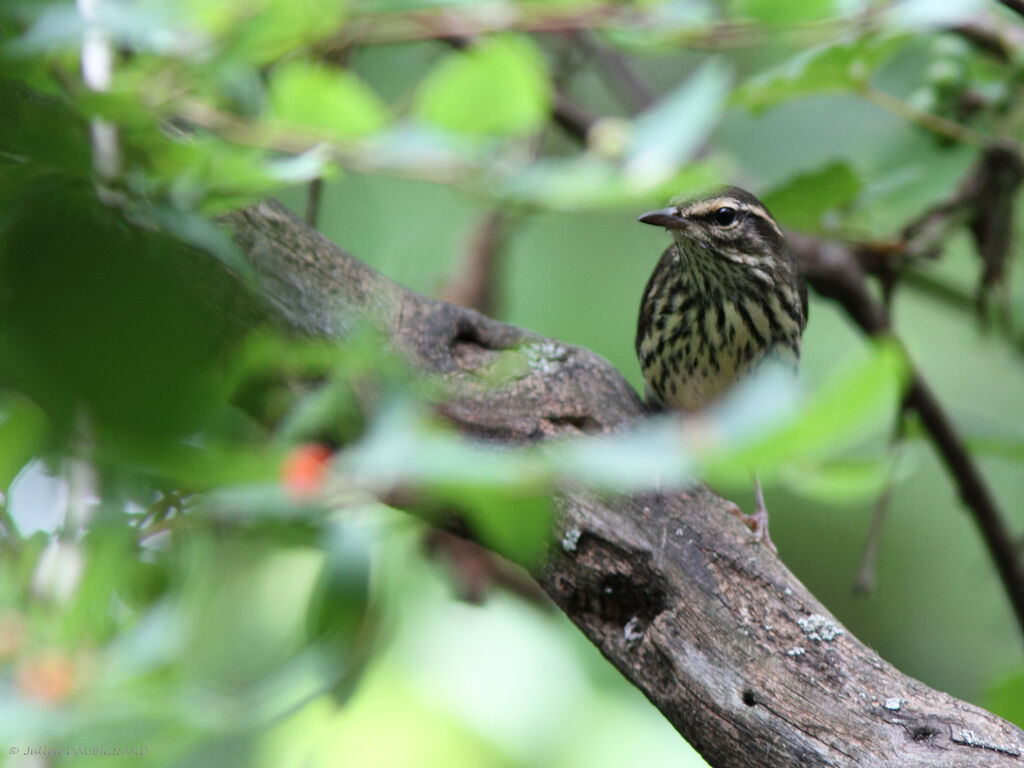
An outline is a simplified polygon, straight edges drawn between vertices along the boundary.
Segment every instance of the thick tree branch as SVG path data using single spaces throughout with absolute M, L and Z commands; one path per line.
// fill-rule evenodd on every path
M 611 498 L 568 486 L 558 494 L 559 538 L 536 580 L 614 665 L 641 690 L 713 766 L 1024 766 L 1024 732 L 1003 720 L 903 675 L 846 631 L 774 556 L 751 542 L 748 530 L 727 511 L 729 505 L 706 489 Z M 424 370 L 446 381 L 451 398 L 441 405 L 442 412 L 466 434 L 516 444 L 585 431 L 605 432 L 626 427 L 645 413 L 635 393 L 611 366 L 589 351 L 555 342 L 404 289 L 342 252 L 276 203 L 268 202 L 229 217 L 239 243 L 258 272 L 272 314 L 281 323 L 301 333 L 342 336 L 358 317 L 373 322 Z M 479 373 L 505 348 L 532 346 L 531 358 L 544 362 L 497 388 Z

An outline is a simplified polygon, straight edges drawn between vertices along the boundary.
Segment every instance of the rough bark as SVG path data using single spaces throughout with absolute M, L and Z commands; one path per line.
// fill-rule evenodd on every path
M 1024 732 L 984 710 L 931 688 L 899 672 L 850 634 L 768 550 L 752 543 L 749 531 L 727 511 L 729 504 L 700 486 L 686 492 L 611 498 L 564 487 L 556 500 L 560 513 L 558 536 L 537 582 L 602 652 L 655 705 L 712 766 L 1024 766 Z M 623 428 L 645 413 L 634 391 L 606 361 L 590 351 L 544 338 L 402 288 L 343 252 L 277 203 L 266 202 L 228 217 L 237 241 L 256 269 L 272 318 L 301 333 L 342 336 L 358 318 L 369 319 L 426 371 L 444 378 L 452 394 L 441 410 L 465 433 L 515 444 L 581 431 L 602 432 Z M 530 371 L 496 388 L 478 374 L 505 348 L 529 346 Z

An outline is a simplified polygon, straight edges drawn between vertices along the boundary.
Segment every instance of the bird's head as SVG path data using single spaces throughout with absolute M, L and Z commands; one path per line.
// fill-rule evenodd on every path
M 668 207 L 642 214 L 639 218 L 639 222 L 663 227 L 671 233 L 682 255 L 701 259 L 724 260 L 748 267 L 775 266 L 779 260 L 790 261 L 792 257 L 782 231 L 765 206 L 752 194 L 736 187 L 728 187 L 700 197 L 673 200 Z

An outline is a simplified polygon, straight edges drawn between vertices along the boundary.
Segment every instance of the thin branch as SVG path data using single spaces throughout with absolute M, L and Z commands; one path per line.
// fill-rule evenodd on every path
M 882 529 L 890 508 L 894 486 L 894 465 L 890 464 L 883 489 L 876 500 L 863 551 L 860 564 L 853 588 L 854 595 L 868 595 L 874 591 L 877 579 L 877 559 L 880 546 Z M 897 412 L 889 445 L 890 457 L 893 457 L 902 446 L 905 435 L 907 404 L 903 399 Z
M 489 315 L 497 314 L 497 291 L 496 278 L 498 259 L 503 249 L 508 230 L 509 222 L 507 215 L 501 211 L 495 210 L 487 213 L 478 222 L 465 255 L 458 268 L 455 275 L 439 294 L 442 299 L 461 306 L 475 309 Z
M 598 120 L 598 116 L 579 106 L 561 92 L 555 92 L 552 107 L 552 116 L 555 122 L 571 137 L 585 144 L 589 131 Z
M 991 142 L 990 138 L 951 120 L 932 113 L 919 110 L 899 99 L 865 82 L 858 90 L 859 94 L 868 101 L 922 128 L 960 143 L 981 147 L 988 146 Z
M 573 33 L 571 38 L 599 65 L 600 70 L 619 97 L 632 111 L 639 112 L 647 109 L 657 101 L 658 95 L 638 74 L 630 61 L 619 53 L 600 42 L 594 36 L 593 32 L 580 30 Z
M 305 222 L 312 227 L 316 228 L 318 222 L 323 182 L 322 176 L 310 181 L 307 186 L 307 191 L 305 211 Z
M 669 26 L 664 14 L 639 6 L 608 3 L 571 8 L 540 4 L 502 5 L 492 13 L 482 12 L 483 6 L 476 6 L 469 12 L 452 6 L 390 13 L 352 14 L 337 34 L 317 47 L 323 53 L 353 45 L 385 44 L 456 37 L 468 38 L 508 31 L 535 33 L 563 33 L 584 30 L 658 28 L 663 41 L 698 50 L 727 50 L 763 44 L 768 41 L 779 40 L 807 45 L 833 38 L 851 30 L 865 32 L 877 23 L 877 14 L 872 8 L 858 14 L 768 28 L 758 22 L 728 21 Z

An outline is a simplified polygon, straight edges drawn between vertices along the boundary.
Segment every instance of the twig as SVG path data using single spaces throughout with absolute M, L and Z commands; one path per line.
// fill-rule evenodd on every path
M 597 121 L 598 117 L 576 104 L 562 93 L 556 91 L 552 106 L 552 116 L 555 122 L 571 137 L 583 143 L 587 142 L 587 136 L 590 130 Z
M 863 83 L 857 91 L 864 99 L 927 130 L 958 142 L 979 147 L 987 146 L 990 142 L 989 137 L 982 135 L 967 127 L 938 115 L 916 109 L 905 102 L 867 83 Z
M 877 559 L 883 525 L 891 505 L 891 500 L 894 486 L 893 465 L 890 464 L 883 489 L 876 500 L 857 575 L 853 587 L 854 594 L 863 596 L 874 592 L 877 579 Z M 905 429 L 907 405 L 905 399 L 897 412 L 889 445 L 889 455 L 895 454 L 901 445 L 905 436 Z
M 1014 53 L 1012 47 L 998 28 L 975 21 L 964 23 L 951 27 L 950 31 L 962 37 L 980 51 L 990 56 L 1001 63 L 1006 64 L 1011 63 Z
M 305 220 L 307 224 L 316 229 L 318 220 L 323 182 L 322 177 L 317 177 L 309 182 L 307 186 L 307 192 L 305 212 Z

